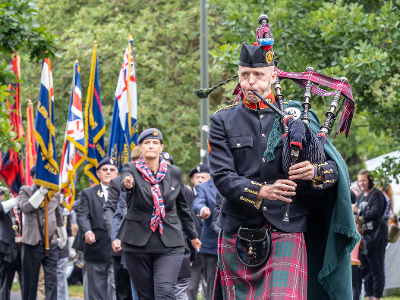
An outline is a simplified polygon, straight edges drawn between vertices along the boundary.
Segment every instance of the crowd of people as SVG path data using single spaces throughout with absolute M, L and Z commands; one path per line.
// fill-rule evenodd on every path
M 68 285 L 66 273 L 68 261 L 83 256 L 83 263 L 77 268 L 82 270 L 82 280 L 85 299 L 95 300 L 104 299 L 160 299 L 166 296 L 170 299 L 185 299 L 196 300 L 200 289 L 203 299 L 211 299 L 217 261 L 217 233 L 210 231 L 216 199 L 216 189 L 213 184 L 208 166 L 201 164 L 194 167 L 189 174 L 193 188 L 184 185 L 180 169 L 174 165 L 173 157 L 163 150 L 162 134 L 158 129 L 152 128 L 141 132 L 138 145 L 131 154 L 131 162 L 126 165 L 119 177 L 116 162 L 107 156 L 98 164 L 96 174 L 100 182 L 97 186 L 90 180 L 90 186 L 79 193 L 70 212 L 61 205 L 62 197 L 59 192 L 54 195 L 48 205 L 49 223 L 49 252 L 45 253 L 44 232 L 44 209 L 42 205 L 48 190 L 39 186 L 23 186 L 17 198 L 2 202 L 0 224 L 0 253 L 9 253 L 1 256 L 0 269 L 0 298 L 8 300 L 15 272 L 18 271 L 22 299 L 68 299 Z M 35 167 L 30 172 L 34 179 Z

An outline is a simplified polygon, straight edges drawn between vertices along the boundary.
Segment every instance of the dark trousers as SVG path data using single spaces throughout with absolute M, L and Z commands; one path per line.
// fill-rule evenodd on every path
M 180 271 L 183 258 L 183 252 L 162 254 L 124 252 L 124 257 L 128 270 L 130 276 L 140 300 L 176 299 L 174 292 L 177 281 L 178 275 Z
M 197 296 L 200 282 L 202 273 L 202 264 L 196 265 L 193 264 L 191 267 L 191 278 L 188 289 L 188 296 L 189 300 L 197 300 Z
M 19 275 L 19 280 L 21 289 L 21 291 L 23 286 L 22 282 L 21 265 L 20 258 L 17 258 L 14 262 L 10 263 L 6 261 L 2 260 L 0 260 L 0 299 L 5 300 L 10 300 L 10 292 L 14 278 L 15 272 L 17 271 Z
M 360 254 L 359 258 L 361 262 L 361 267 L 360 269 L 362 278 L 364 278 L 365 282 L 366 296 L 373 296 L 377 298 L 381 298 L 382 297 L 385 284 L 384 263 L 385 255 L 385 249 L 387 245 L 388 241 L 387 230 L 386 232 L 378 234 L 367 256 Z
M 130 278 L 129 274 L 127 269 L 123 268 L 123 266 L 121 263 L 121 256 L 112 256 L 113 262 L 115 281 L 116 296 L 117 300 L 132 300 L 132 294 Z
M 44 246 L 37 244 L 39 245 L 32 246 L 27 244 L 23 244 L 22 253 L 22 263 L 23 287 L 23 300 L 36 300 L 38 284 L 40 266 L 43 265 L 45 280 L 45 292 L 46 300 L 57 300 L 57 273 L 58 251 L 58 247 L 57 243 L 52 243 L 50 246 L 49 256 L 45 257 Z
M 208 300 L 212 300 L 213 298 L 213 291 L 216 273 L 216 269 L 217 265 L 218 257 L 217 255 L 207 254 L 202 253 L 203 261 L 203 274 L 205 278 L 207 286 L 206 289 L 206 299 Z
M 357 265 L 352 265 L 352 286 L 353 296 L 353 300 L 359 300 L 361 291 L 362 281 L 361 275 L 360 272 L 360 267 Z

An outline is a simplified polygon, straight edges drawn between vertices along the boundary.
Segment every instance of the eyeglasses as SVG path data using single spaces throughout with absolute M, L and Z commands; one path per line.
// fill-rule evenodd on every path
M 101 170 L 106 173 L 109 171 L 111 173 L 115 172 L 118 170 L 114 168 L 102 168 Z

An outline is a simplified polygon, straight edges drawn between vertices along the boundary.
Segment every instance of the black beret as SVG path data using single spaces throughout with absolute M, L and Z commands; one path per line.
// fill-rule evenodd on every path
M 117 166 L 116 161 L 113 159 L 109 157 L 105 157 L 98 165 L 96 169 L 97 170 L 98 170 L 104 165 L 110 165 L 118 167 Z
M 189 174 L 189 177 L 191 177 L 196 173 L 210 173 L 210 170 L 208 166 L 204 164 L 199 164 L 191 170 Z
M 262 45 L 248 45 L 247 43 L 243 43 L 239 59 L 238 65 L 246 67 L 254 68 L 263 67 L 274 66 L 274 54 L 272 49 L 268 50 L 265 50 Z
M 34 176 L 36 172 L 36 165 L 32 167 L 30 171 L 30 176 L 33 177 L 34 177 Z
M 171 164 L 173 165 L 174 163 L 172 155 L 167 152 L 163 152 L 160 154 L 161 158 L 162 158 L 166 160 Z
M 141 143 L 143 140 L 148 139 L 158 139 L 162 141 L 162 135 L 161 131 L 155 128 L 150 128 L 145 130 L 139 135 L 138 139 L 138 143 Z

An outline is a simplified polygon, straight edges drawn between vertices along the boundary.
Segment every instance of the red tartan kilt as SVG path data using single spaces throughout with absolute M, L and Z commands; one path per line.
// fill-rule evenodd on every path
M 221 230 L 218 241 L 218 261 L 214 291 L 214 300 L 233 300 L 244 299 L 242 300 L 265 299 L 281 300 L 286 299 L 307 300 L 307 255 L 306 246 L 303 233 L 287 233 L 279 231 L 272 233 L 272 252 L 270 257 L 265 265 L 255 268 L 250 268 L 241 263 L 236 257 L 235 248 L 236 235 Z

